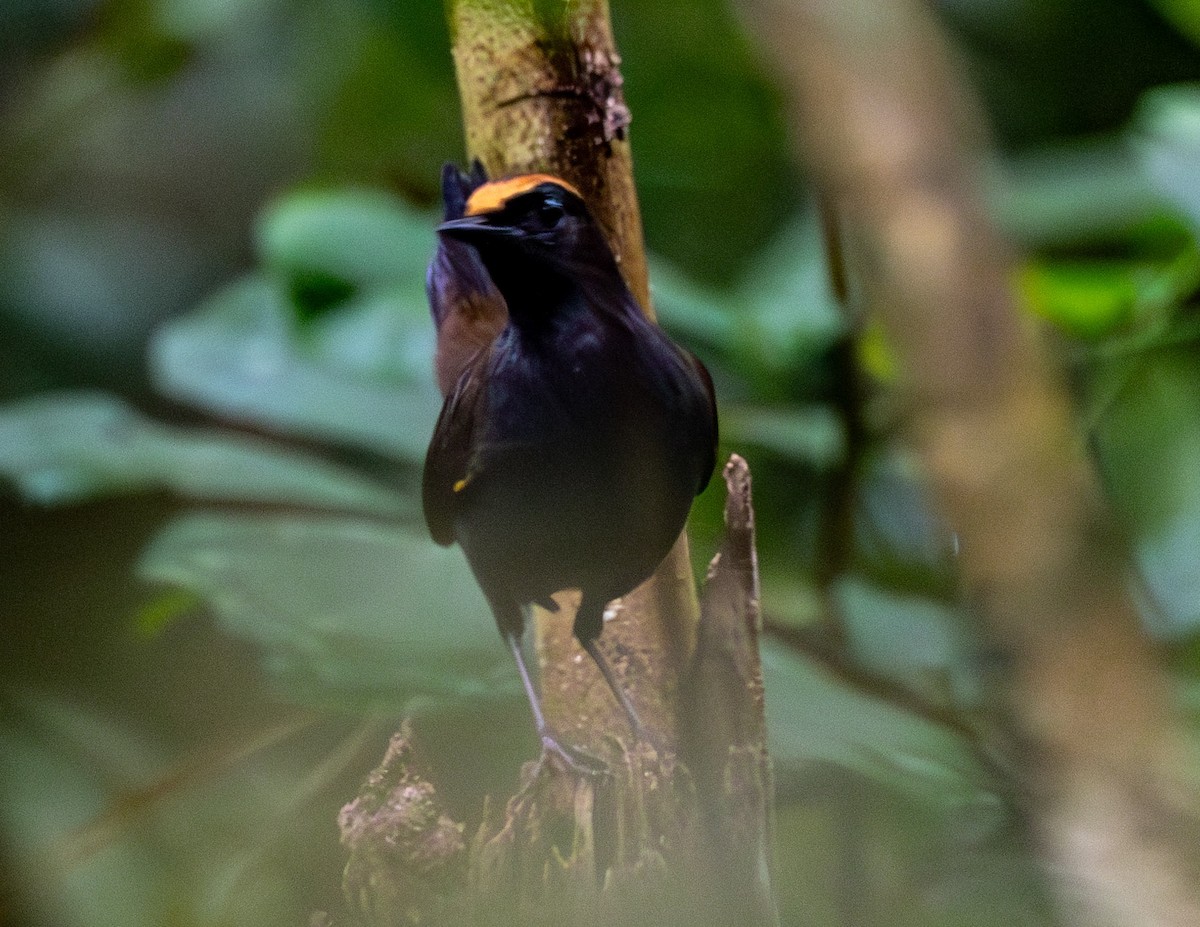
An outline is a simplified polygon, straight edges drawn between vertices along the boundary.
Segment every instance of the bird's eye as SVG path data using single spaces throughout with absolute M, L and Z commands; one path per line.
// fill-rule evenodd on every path
M 539 222 L 543 228 L 549 229 L 556 227 L 565 215 L 565 210 L 561 202 L 555 199 L 547 199 L 538 207 L 537 214 Z

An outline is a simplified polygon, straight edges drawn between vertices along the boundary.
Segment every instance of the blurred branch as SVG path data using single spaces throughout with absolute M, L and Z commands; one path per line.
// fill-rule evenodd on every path
M 73 832 L 67 834 L 57 850 L 57 861 L 65 872 L 89 863 L 98 853 L 110 849 L 124 833 L 145 823 L 146 818 L 168 800 L 216 779 L 242 764 L 315 726 L 317 718 L 308 712 L 299 712 L 261 730 L 238 734 L 222 743 L 209 745 L 180 761 L 148 784 L 118 794 L 101 813 Z M 339 759 L 344 755 L 340 750 L 335 757 Z
M 926 8 L 915 0 L 845 3 L 828 0 L 744 0 L 743 5 L 791 87 L 802 148 L 822 188 L 854 231 L 856 267 L 869 308 L 881 315 L 902 361 L 906 424 L 928 470 L 940 507 L 961 538 L 963 581 L 984 635 L 1007 656 L 999 713 L 1032 802 L 1034 825 L 1068 920 L 1088 925 L 1179 925 L 1200 923 L 1196 794 L 1184 778 L 1180 740 L 1168 702 L 1166 682 L 1128 594 L 1126 562 L 1072 427 L 1066 397 L 1011 301 L 1012 256 L 986 214 L 980 196 L 980 128 L 971 102 Z
M 819 208 L 827 274 L 831 290 L 846 322 L 844 334 L 834 346 L 829 357 L 833 386 L 832 400 L 845 430 L 845 453 L 829 477 L 828 489 L 824 492 L 817 541 L 817 558 L 814 579 L 822 601 L 823 623 L 819 629 L 829 663 L 845 668 L 854 662 L 847 658 L 846 623 L 834 590 L 838 579 L 851 568 L 855 549 L 855 512 L 858 500 L 861 465 L 869 438 L 864 417 L 865 390 L 856 361 L 856 347 L 861 328 L 862 304 L 852 305 L 848 244 L 836 201 L 822 196 Z M 862 923 L 870 919 L 870 890 L 864 890 L 863 873 L 870 871 L 864 860 L 863 810 L 852 795 L 840 793 L 833 802 L 833 812 L 838 819 L 837 838 L 840 842 L 835 890 L 836 901 L 842 923 Z

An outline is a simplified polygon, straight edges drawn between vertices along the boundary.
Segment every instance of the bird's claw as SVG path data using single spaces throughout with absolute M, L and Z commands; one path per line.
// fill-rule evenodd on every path
M 600 778 L 610 775 L 611 771 L 609 766 L 603 759 L 580 748 L 564 745 L 554 736 L 547 732 L 541 732 L 542 754 L 538 762 L 539 769 L 548 759 L 555 758 L 569 770 L 577 774 L 591 778 Z

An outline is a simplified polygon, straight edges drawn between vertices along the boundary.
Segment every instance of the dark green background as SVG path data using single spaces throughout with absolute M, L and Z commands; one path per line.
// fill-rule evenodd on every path
M 10 0 L 0 5 L 0 879 L 0 925 L 293 925 L 340 904 L 336 813 L 380 755 L 401 714 L 410 710 L 453 813 L 476 820 L 480 790 L 505 791 L 536 746 L 501 644 L 456 553 L 442 554 L 424 537 L 415 496 L 421 457 L 438 404 L 428 375 L 431 339 L 422 290 L 441 163 L 464 155 L 444 12 L 433 0 Z M 920 475 L 881 402 L 895 374 L 886 345 L 872 325 L 851 345 L 828 295 L 809 191 L 790 149 L 785 102 L 730 6 L 717 0 L 613 0 L 655 296 L 664 324 L 710 363 L 722 401 L 723 451 L 744 453 L 754 468 L 764 586 L 768 712 L 779 787 L 777 882 L 785 924 L 1039 925 L 1052 923 L 1007 786 L 964 732 L 979 718 L 985 653 L 952 597 L 954 540 L 929 510 Z M 1070 380 L 1081 433 L 1131 541 L 1145 622 L 1163 645 L 1186 718 L 1196 723 L 1200 643 L 1200 251 L 1200 89 L 1200 4 L 1186 0 L 954 0 L 936 6 L 990 118 L 998 153 L 986 176 L 988 202 L 1024 256 L 1015 289 Z M 698 569 L 717 544 L 721 493 L 710 489 L 697 505 L 692 532 Z M 828 571 L 836 516 L 839 639 L 829 643 L 817 583 Z M 847 439 L 846 360 L 863 365 L 865 436 Z M 813 646 L 834 646 L 845 672 L 811 657 Z M 830 512 L 843 487 L 855 490 L 841 517 Z

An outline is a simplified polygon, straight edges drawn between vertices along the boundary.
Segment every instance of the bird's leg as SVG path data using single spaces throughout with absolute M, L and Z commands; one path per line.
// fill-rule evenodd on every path
M 571 769 L 577 773 L 589 776 L 603 775 L 608 772 L 608 767 L 602 760 L 576 748 L 572 748 L 562 744 L 546 722 L 538 694 L 533 684 L 525 659 L 519 635 L 505 630 L 503 635 L 513 656 L 532 711 L 537 731 L 542 744 L 543 756 L 548 753 L 556 755 Z
M 636 710 L 604 654 L 597 644 L 603 629 L 603 606 L 595 608 L 586 594 L 581 600 L 575 618 L 573 631 L 576 638 L 595 663 L 626 716 L 635 738 L 639 741 L 646 741 L 646 733 Z
M 582 646 L 596 664 L 627 718 L 629 724 L 635 737 L 639 741 L 647 740 L 646 733 L 639 716 L 636 710 L 604 654 L 599 648 L 596 637 L 579 641 Z

